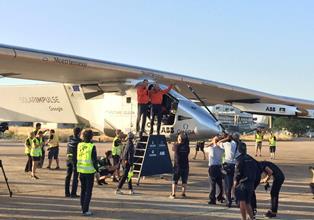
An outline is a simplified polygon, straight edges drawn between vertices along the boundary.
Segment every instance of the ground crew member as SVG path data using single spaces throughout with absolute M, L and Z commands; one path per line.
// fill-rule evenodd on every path
M 81 133 L 81 129 L 79 127 L 75 127 L 73 130 L 73 135 L 70 136 L 68 140 L 67 149 L 67 163 L 66 161 L 67 168 L 67 172 L 65 180 L 65 197 L 70 197 L 74 198 L 79 197 L 77 194 L 78 179 L 78 175 L 76 166 L 77 160 L 77 148 L 78 144 L 82 141 L 80 137 Z M 72 187 L 70 192 L 70 186 L 71 176 L 72 178 Z M 73 178 L 72 176 L 73 173 Z
M 235 169 L 236 159 L 235 159 L 238 154 L 238 148 L 239 134 L 235 132 L 232 136 L 228 135 L 223 139 L 218 142 L 222 144 L 220 145 L 225 151 L 223 159 L 224 162 L 222 168 L 223 168 L 224 178 L 224 184 L 226 199 L 226 206 L 230 208 L 232 205 L 232 192 L 234 175 Z
M 40 158 L 40 162 L 38 164 L 38 168 L 42 168 L 43 164 L 44 164 L 45 154 L 44 143 L 42 146 L 42 156 Z M 33 131 L 35 136 L 37 136 L 38 133 L 41 129 L 41 123 L 36 123 L 35 128 Z M 45 129 L 47 130 L 42 131 L 43 133 L 43 135 L 50 129 Z M 43 136 L 43 141 L 44 141 L 44 137 Z
M 55 159 L 56 161 L 56 170 L 60 169 L 58 156 L 59 154 L 59 139 L 57 135 L 56 135 L 54 130 L 52 128 L 50 131 L 50 136 L 48 141 L 47 142 L 48 146 L 49 146 L 47 150 L 48 150 L 48 157 L 49 163 L 47 167 L 47 169 L 51 169 L 52 159 Z
M 138 109 L 136 125 L 136 131 L 139 132 L 140 139 L 142 137 L 143 133 L 145 130 L 146 121 L 147 117 L 147 112 L 149 107 L 149 103 L 148 84 L 148 80 L 144 78 L 143 82 L 139 83 L 136 87 L 137 87 L 137 95 Z M 142 119 L 141 127 L 140 125 L 141 117 Z
M 263 139 L 263 134 L 261 130 L 259 128 L 257 131 L 256 129 L 255 140 L 256 141 L 255 154 L 256 158 L 258 154 L 258 150 L 259 151 L 259 155 L 261 158 L 262 154 L 261 156 L 262 143 Z
M 32 159 L 31 155 L 32 141 L 35 136 L 33 132 L 30 132 L 28 137 L 25 141 L 25 145 L 24 143 L 25 149 L 25 154 L 28 158 L 25 168 L 25 172 L 31 172 L 32 170 Z
M 122 132 L 120 129 L 118 129 L 114 132 L 116 133 L 115 139 L 114 137 L 112 145 L 112 150 L 113 166 L 116 167 L 116 170 L 113 175 L 113 182 L 118 182 L 120 178 L 120 162 L 122 150 L 123 149 L 122 138 L 123 133 Z
M 32 171 L 31 175 L 32 179 L 38 179 L 40 178 L 36 176 L 36 169 L 40 160 L 40 159 L 42 155 L 42 145 L 44 144 L 43 141 L 43 133 L 42 131 L 38 131 L 37 135 L 32 141 L 32 146 L 30 154 L 32 158 Z
M 252 196 L 254 189 L 254 185 L 256 178 L 256 174 L 258 171 L 258 166 L 256 162 L 246 153 L 246 144 L 241 142 L 238 146 L 238 150 L 240 154 L 236 159 L 235 180 L 234 184 L 235 188 L 235 192 L 236 198 L 240 205 L 240 209 L 242 218 L 242 220 L 247 220 L 246 216 L 248 214 L 250 219 L 253 219 L 253 211 L 251 206 Z
M 77 149 L 77 171 L 80 175 L 81 189 L 81 194 L 80 199 L 81 205 L 82 215 L 87 216 L 91 216 L 93 212 L 89 211 L 89 206 L 92 194 L 93 187 L 94 181 L 94 176 L 97 171 L 97 154 L 95 145 L 92 142 L 93 133 L 92 130 L 85 130 L 83 134 L 83 142 L 79 143 Z
M 261 180 L 261 183 L 263 183 L 267 184 L 271 177 L 273 177 L 273 181 L 270 194 L 271 194 L 271 209 L 264 215 L 269 218 L 276 217 L 278 209 L 279 194 L 282 184 L 284 183 L 285 177 L 283 173 L 279 167 L 273 163 L 268 161 L 263 161 L 261 162 L 260 163 L 261 171 L 265 173 L 266 174 L 265 178 Z
M 273 133 L 272 131 L 269 139 L 269 145 L 270 155 L 270 159 L 275 159 L 276 146 L 277 144 L 276 137 Z
M 195 154 L 193 158 L 195 160 L 197 156 L 198 151 L 201 151 L 203 154 L 203 159 L 206 160 L 206 157 L 204 149 L 205 143 L 205 141 L 197 141 L 196 144 Z
M 121 158 L 123 169 L 123 174 L 120 180 L 117 188 L 115 192 L 117 194 L 123 194 L 121 191 L 122 188 L 126 180 L 128 181 L 128 186 L 130 196 L 131 195 L 135 194 L 134 193 L 132 185 L 132 178 L 128 178 L 130 169 L 133 167 L 134 151 L 134 143 L 133 145 L 134 134 L 131 132 L 129 132 L 127 136 L 127 142 Z
M 212 143 L 206 150 L 208 153 L 209 167 L 208 171 L 209 177 L 210 191 L 209 196 L 209 200 L 208 204 L 216 204 L 216 199 L 221 202 L 225 201 L 224 200 L 223 195 L 222 175 L 221 171 L 222 163 L 222 158 L 224 153 L 224 149 L 222 148 L 217 144 L 219 139 L 217 135 L 213 140 Z M 218 195 L 216 198 L 216 184 L 218 185 L 220 190 Z
M 155 84 L 154 86 L 149 93 L 149 95 L 151 102 L 151 114 L 150 127 L 150 134 L 153 134 L 154 124 L 154 120 L 157 115 L 157 135 L 161 134 L 160 133 L 161 124 L 162 118 L 162 107 L 163 95 L 167 94 L 172 88 L 174 86 L 170 85 L 167 89 L 163 90 L 161 90 L 159 86 L 159 84 Z
M 176 195 L 175 196 L 179 179 L 181 178 L 182 184 L 182 197 L 186 199 L 186 191 L 189 172 L 189 152 L 190 154 L 189 140 L 187 134 L 183 132 L 180 132 L 177 138 L 177 143 L 174 144 L 172 149 L 174 152 L 174 164 L 173 169 L 172 188 L 172 192 L 169 198 L 174 199 Z

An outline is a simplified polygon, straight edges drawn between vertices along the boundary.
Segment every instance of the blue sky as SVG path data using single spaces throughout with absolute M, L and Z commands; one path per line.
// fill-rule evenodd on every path
M 0 0 L 0 25 L 1 29 L 0 43 L 53 51 L 101 59 L 184 74 L 245 87 L 275 94 L 313 100 L 314 66 L 314 1 L 266 1 L 236 1 L 232 0 L 200 1 L 171 1 L 165 0 L 153 1 L 129 0 L 121 1 L 117 0 L 111 1 L 85 1 L 81 0 L 71 1 L 34 1 Z M 22 82 L 0 78 L 0 84 L 13 84 Z

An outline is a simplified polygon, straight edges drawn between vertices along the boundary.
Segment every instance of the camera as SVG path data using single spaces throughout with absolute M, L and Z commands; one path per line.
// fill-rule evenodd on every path
M 270 184 L 267 182 L 264 187 L 265 191 L 267 192 L 270 187 Z

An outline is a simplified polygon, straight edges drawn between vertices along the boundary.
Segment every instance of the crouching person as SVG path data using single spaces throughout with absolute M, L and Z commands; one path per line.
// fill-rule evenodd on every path
M 129 193 L 130 195 L 134 194 L 133 188 L 132 185 L 132 178 L 128 178 L 130 170 L 131 170 L 133 166 L 134 148 L 133 140 L 134 138 L 134 134 L 131 132 L 129 132 L 127 136 L 127 142 L 124 150 L 122 156 L 122 158 L 123 174 L 120 180 L 117 188 L 115 192 L 117 194 L 123 194 L 121 191 L 122 187 L 126 180 L 128 180 L 128 185 Z
M 110 159 L 112 156 L 112 151 L 108 151 L 105 153 L 105 157 L 101 157 L 98 161 L 98 172 L 96 175 L 96 177 L 98 185 L 104 185 L 108 184 L 106 181 L 106 179 L 111 177 L 113 175 L 117 168 L 117 166 L 112 166 Z
M 95 145 L 92 142 L 93 133 L 92 130 L 85 130 L 83 134 L 83 142 L 79 143 L 77 149 L 77 171 L 79 174 L 81 185 L 81 194 L 80 198 L 82 213 L 82 215 L 87 216 L 93 215 L 89 210 L 90 200 L 91 200 L 94 181 L 94 176 L 97 171 L 97 154 Z

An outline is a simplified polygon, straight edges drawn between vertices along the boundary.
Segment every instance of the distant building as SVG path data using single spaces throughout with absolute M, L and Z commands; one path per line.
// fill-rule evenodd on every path
M 219 104 L 214 106 L 208 106 L 211 111 L 227 130 L 230 132 L 234 131 L 243 132 L 251 131 L 255 127 L 253 117 L 253 115 L 248 113 L 242 112 L 238 109 L 237 109 L 232 106 L 228 105 L 223 105 Z

